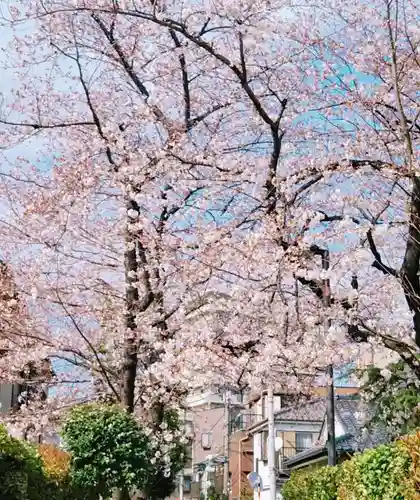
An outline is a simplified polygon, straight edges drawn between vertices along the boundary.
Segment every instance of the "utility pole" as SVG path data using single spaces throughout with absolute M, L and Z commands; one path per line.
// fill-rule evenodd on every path
M 184 475 L 182 470 L 181 473 L 179 475 L 179 500 L 184 500 Z
M 224 398 L 225 427 L 224 446 L 224 456 L 225 458 L 223 474 L 223 494 L 229 497 L 229 468 L 230 446 L 230 392 L 225 389 Z
M 208 498 L 208 488 L 209 490 L 208 481 L 208 469 L 210 465 L 210 463 L 209 459 L 206 459 L 206 464 L 204 474 L 204 500 L 207 500 Z
M 328 438 L 327 442 L 328 460 L 328 465 L 332 466 L 336 466 L 336 451 L 335 428 L 335 406 L 334 383 L 333 378 L 334 372 L 332 363 L 327 367 L 327 376 L 328 380 L 327 385 L 327 432 Z M 331 320 L 328 315 L 327 311 L 331 304 L 330 281 L 326 275 L 323 280 L 323 296 L 326 316 L 324 323 L 325 333 L 327 334 L 331 325 Z M 326 274 L 329 269 L 330 259 L 329 259 L 329 250 L 322 250 L 322 269 Z
M 270 381 L 268 388 L 267 395 L 268 436 L 267 449 L 268 468 L 269 482 L 269 500 L 276 500 L 276 475 L 275 452 L 275 440 L 274 417 L 274 401 L 273 386 Z

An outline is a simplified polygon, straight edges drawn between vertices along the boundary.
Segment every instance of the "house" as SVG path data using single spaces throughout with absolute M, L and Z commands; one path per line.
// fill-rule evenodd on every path
M 286 459 L 312 447 L 319 435 L 323 422 L 326 406 L 325 398 L 318 398 L 308 401 L 303 401 L 296 405 L 277 411 L 274 416 L 275 438 L 281 438 L 281 447 L 276 454 L 276 461 L 278 473 L 277 481 L 279 495 L 281 486 L 289 477 L 283 466 Z M 253 445 L 254 471 L 258 473 L 262 480 L 262 488 L 260 494 L 260 499 L 265 500 L 269 498 L 269 482 L 267 441 L 268 435 L 268 421 L 264 421 L 256 424 L 247 430 L 248 435 L 252 437 Z M 255 500 L 259 497 L 255 491 Z
M 363 430 L 366 415 L 362 408 L 360 398 L 356 397 L 342 396 L 338 396 L 335 405 L 335 430 L 337 459 L 338 463 L 349 458 L 354 452 L 361 452 L 368 448 L 372 448 L 388 441 L 385 433 L 379 429 L 375 429 L 367 434 Z M 322 426 L 318 437 L 315 446 L 300 452 L 286 459 L 284 463 L 285 470 L 292 471 L 303 468 L 327 465 L 328 461 L 327 440 L 327 422 L 326 415 L 324 415 Z
M 0 356 L 2 364 L 6 366 L 13 363 L 17 351 L 30 352 L 37 342 L 29 335 L 25 319 L 29 315 L 25 302 L 21 300 L 10 268 L 4 261 L 0 260 L 0 301 L 6 312 L 5 316 L 0 316 Z M 47 394 L 43 385 L 54 376 L 50 360 L 45 358 L 40 363 L 29 362 L 20 370 L 8 374 L 14 378 L 14 383 L 10 380 L 0 380 L 0 414 L 18 411 L 22 403 L 27 403 L 36 398 L 46 400 Z M 9 317 L 13 317 L 16 321 L 9 321 Z M 23 436 L 18 437 L 26 437 L 25 431 Z
M 206 485 L 217 485 L 220 490 L 219 472 L 224 460 L 224 447 L 227 430 L 224 392 L 214 387 L 206 387 L 188 396 L 184 418 L 186 433 L 190 440 L 188 449 L 189 461 L 180 478 L 180 496 L 186 499 L 198 499 Z M 249 490 L 247 476 L 251 471 L 256 470 L 254 436 L 249 430 L 258 429 L 259 424 L 267 427 L 267 391 L 242 394 L 231 390 L 229 398 L 229 450 L 230 499 L 236 499 L 253 493 Z M 304 395 L 289 391 L 279 386 L 274 392 L 274 407 L 276 412 L 307 401 L 315 396 L 325 397 L 328 389 L 324 386 L 318 385 L 307 390 L 308 394 Z M 336 387 L 336 394 L 355 394 L 359 389 L 346 382 L 343 387 Z M 296 453 L 296 445 L 287 434 L 283 453 Z M 311 428 L 311 434 L 317 434 L 321 428 L 323 414 L 317 419 L 315 429 Z M 305 447 L 312 446 L 313 440 L 305 444 Z M 304 439 L 302 434 L 297 440 Z M 297 452 L 301 445 L 299 440 Z
M 21 372 L 16 374 L 16 379 L 20 379 L 18 383 L 0 382 L 0 413 L 6 413 L 13 410 L 18 410 L 21 404 L 28 402 L 34 397 L 38 397 L 45 401 L 47 394 L 41 385 L 52 378 L 54 374 L 50 360 L 45 359 L 36 367 L 30 361 Z
M 325 416 L 327 388 L 323 386 L 315 386 L 308 389 L 306 394 L 301 394 L 277 390 L 274 397 L 275 417 L 275 433 L 277 438 L 281 438 L 282 446 L 278 452 L 276 459 L 278 473 L 278 489 L 289 477 L 285 464 L 286 459 L 313 447 L 319 436 Z M 267 412 L 267 395 L 264 391 L 259 398 L 251 399 L 249 407 L 252 414 L 245 420 L 253 424 L 246 429 L 246 434 L 252 444 L 253 450 L 253 471 L 257 472 L 262 478 L 263 487 L 260 493 L 262 500 L 268 496 L 268 481 L 267 448 L 268 427 Z M 343 384 L 343 387 L 335 387 L 335 393 L 339 396 L 355 396 L 360 389 Z
M 223 489 L 222 482 L 223 474 L 219 475 L 225 459 L 224 454 L 224 446 L 227 433 L 227 421 L 232 422 L 243 408 L 243 397 L 241 393 L 231 390 L 221 390 L 215 387 L 206 387 L 189 395 L 185 404 L 184 421 L 186 434 L 189 439 L 188 450 L 188 461 L 180 478 L 180 491 L 184 499 L 199 499 L 201 493 L 211 486 L 217 489 Z M 228 416 L 225 400 L 227 396 L 229 400 L 229 407 Z

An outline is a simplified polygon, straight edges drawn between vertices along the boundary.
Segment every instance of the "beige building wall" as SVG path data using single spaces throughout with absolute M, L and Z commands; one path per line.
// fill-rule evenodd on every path
M 192 452 L 192 460 L 194 464 L 201 462 L 206 460 L 207 456 L 223 454 L 224 444 L 224 438 L 226 430 L 225 417 L 225 412 L 223 407 L 215 407 L 213 408 L 197 408 L 193 413 L 194 438 Z M 211 445 L 204 448 L 203 446 L 203 441 L 207 441 Z M 204 434 L 208 435 L 209 439 L 203 436 Z

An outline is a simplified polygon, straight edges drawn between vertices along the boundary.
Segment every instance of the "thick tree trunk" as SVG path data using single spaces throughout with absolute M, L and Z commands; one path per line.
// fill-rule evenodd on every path
M 121 387 L 121 399 L 122 403 L 129 412 L 133 412 L 134 408 L 134 399 L 135 381 L 138 361 L 135 330 L 136 326 L 135 320 L 136 316 L 136 311 L 139 301 L 139 292 L 135 284 L 138 271 L 136 245 L 133 237 L 127 229 L 126 241 L 125 260 L 126 301 L 125 324 L 126 328 L 124 344 L 123 361 Z
M 137 351 L 141 340 L 137 339 L 136 330 L 136 315 L 140 312 L 146 311 L 149 306 L 153 303 L 154 297 L 150 281 L 150 273 L 147 266 L 146 250 L 142 243 L 138 233 L 134 234 L 129 231 L 130 220 L 128 220 L 125 241 L 125 252 L 124 257 L 126 292 L 126 306 L 125 321 L 126 331 L 124 347 L 121 387 L 121 402 L 129 412 L 133 412 L 134 408 L 134 400 L 135 382 L 138 360 Z M 126 206 L 127 212 L 132 211 L 139 213 L 140 209 L 137 203 L 133 200 L 129 200 Z M 141 282 L 143 290 L 143 295 L 141 299 L 139 293 L 138 282 Z
M 113 500 L 130 500 L 131 498 L 129 493 L 128 490 L 120 490 L 116 492 L 115 493 L 113 496 Z
M 407 303 L 413 314 L 413 323 L 415 334 L 415 342 L 420 348 L 420 282 L 419 277 L 420 255 L 420 179 L 415 177 L 413 181 L 413 186 L 411 198 L 410 216 L 406 249 L 403 262 L 401 269 L 401 278 Z

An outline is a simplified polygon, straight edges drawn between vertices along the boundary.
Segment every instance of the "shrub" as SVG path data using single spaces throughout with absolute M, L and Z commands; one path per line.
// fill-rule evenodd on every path
M 340 465 L 340 472 L 339 483 L 337 491 L 337 498 L 340 500 L 357 500 L 366 498 L 366 492 L 360 477 L 360 470 L 355 457 L 351 460 L 347 460 Z
M 115 489 L 130 489 L 145 484 L 150 464 L 148 438 L 141 428 L 135 421 L 133 416 L 116 406 L 92 404 L 77 407 L 73 409 L 65 423 L 62 434 L 66 444 L 71 454 L 71 478 L 74 486 L 85 490 L 94 496 L 99 494 L 106 498 L 110 496 Z
M 398 446 L 402 447 L 410 456 L 410 464 L 409 483 L 407 487 L 412 489 L 413 491 L 417 492 L 418 497 L 420 498 L 420 431 L 415 434 L 406 436 L 402 438 L 397 442 Z M 414 492 L 413 497 L 414 499 Z
M 375 499 L 388 500 L 402 500 L 411 498 L 407 480 L 409 475 L 410 457 L 406 451 L 395 443 L 387 445 L 383 445 L 360 454 L 355 455 L 350 462 L 352 464 L 346 464 L 342 466 L 342 479 L 340 479 L 339 495 L 338 500 L 350 500 L 354 499 L 367 500 Z
M 337 496 L 337 482 L 339 474 L 339 470 L 337 467 L 333 467 L 327 466 L 320 469 L 316 477 L 312 483 L 313 499 L 322 500 L 335 500 Z
M 313 472 L 300 471 L 292 473 L 291 478 L 285 485 L 283 489 L 283 496 L 285 500 L 301 500 L 305 497 L 305 500 L 335 500 L 337 497 L 337 479 L 339 471 L 338 467 L 333 467 L 325 466 Z
M 11 500 L 43 500 L 44 498 L 42 490 L 45 480 L 42 467 L 42 462 L 35 448 L 23 441 L 11 437 L 3 426 L 0 426 L 0 498 Z
M 44 471 L 47 477 L 58 484 L 66 483 L 68 481 L 70 469 L 70 456 L 67 452 L 49 444 L 42 444 L 37 447 L 43 464 Z
M 69 456 L 63 451 L 48 445 L 42 445 L 38 448 L 22 440 L 11 437 L 5 428 L 0 425 L 0 500 L 84 500 L 88 498 L 86 492 L 71 487 L 68 478 L 68 470 Z
M 311 488 L 312 478 L 314 474 L 303 471 L 296 471 L 292 473 L 290 478 L 284 486 L 282 492 L 284 500 L 300 500 L 304 498 L 311 498 L 308 496 Z
M 122 408 L 116 405 L 92 404 L 77 407 L 73 409 L 65 423 L 62 434 L 67 447 L 71 454 L 71 466 L 70 473 L 72 485 L 83 489 L 94 496 L 99 494 L 105 497 L 111 496 L 113 491 L 120 490 L 125 493 L 140 490 L 148 499 L 159 499 L 169 497 L 176 487 L 176 475 L 182 468 L 185 461 L 185 446 L 181 438 L 180 426 L 177 413 L 171 410 L 162 410 L 159 422 L 150 428 L 140 424 Z
M 293 473 L 283 489 L 284 500 L 407 500 L 420 499 L 419 493 L 420 433 L 414 436 L 409 436 L 400 441 L 368 450 L 363 453 L 354 455 L 351 459 L 335 467 L 325 467 L 309 472 L 302 471 Z

